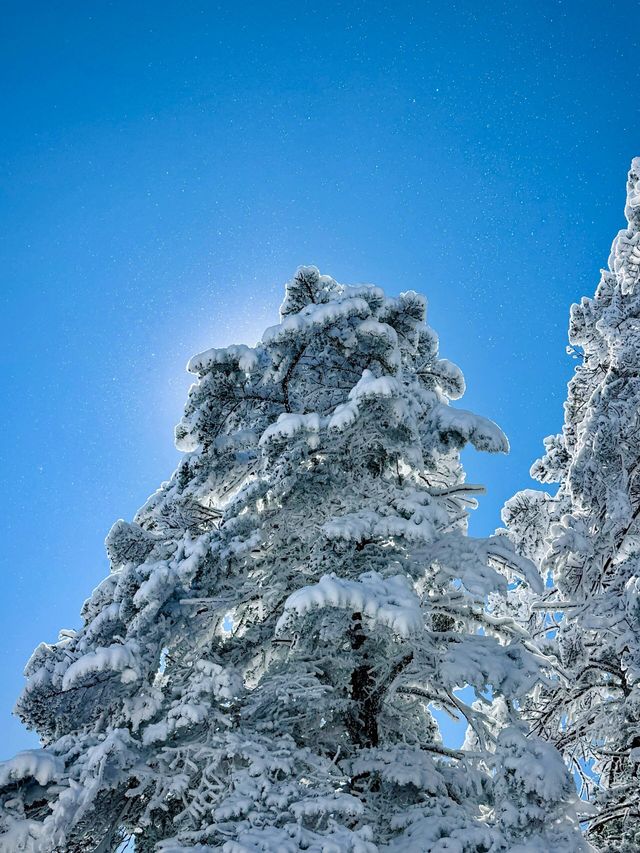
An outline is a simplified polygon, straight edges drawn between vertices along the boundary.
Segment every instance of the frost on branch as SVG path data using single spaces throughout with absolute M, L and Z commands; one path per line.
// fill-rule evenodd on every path
M 411 291 L 389 299 L 375 286 L 347 287 L 307 266 L 287 286 L 279 323 L 266 330 L 259 345 L 207 350 L 188 362 L 195 379 L 175 439 L 184 456 L 173 476 L 152 495 L 131 522 L 117 521 L 106 539 L 112 572 L 82 605 L 82 627 L 36 649 L 16 711 L 43 739 L 44 751 L 6 765 L 0 788 L 0 852 L 107 853 L 133 835 L 137 853 L 292 851 L 504 853 L 531 838 L 542 850 L 550 837 L 566 839 L 565 852 L 584 850 L 564 789 L 549 808 L 555 835 L 531 811 L 530 800 L 511 795 L 513 821 L 506 822 L 500 804 L 507 782 L 497 787 L 494 759 L 502 727 L 519 725 L 517 705 L 540 680 L 547 665 L 519 623 L 497 612 L 512 579 L 540 590 L 541 580 L 530 560 L 516 554 L 507 537 L 468 538 L 467 516 L 482 488 L 465 482 L 458 452 L 468 443 L 488 452 L 506 452 L 507 439 L 492 421 L 449 405 L 465 391 L 460 369 L 439 356 L 438 337 L 425 325 L 426 301 Z M 464 749 L 451 749 L 443 741 L 435 709 L 465 720 L 471 733 Z M 530 757 L 526 738 L 517 753 L 520 772 Z M 470 684 L 478 701 L 463 702 L 458 691 Z
M 527 489 L 508 501 L 503 517 L 519 550 L 552 574 L 554 586 L 536 602 L 530 623 L 539 634 L 549 630 L 549 648 L 561 662 L 555 683 L 535 696 L 529 712 L 537 731 L 559 746 L 579 780 L 582 794 L 593 802 L 588 837 L 606 853 L 632 853 L 640 848 L 640 790 L 635 752 L 640 746 L 640 623 L 635 592 L 640 578 L 640 287 L 640 158 L 634 158 L 628 178 L 625 213 L 629 224 L 614 240 L 607 270 L 603 270 L 594 296 L 571 307 L 569 337 L 574 354 L 581 358 L 568 387 L 563 433 L 545 439 L 545 455 L 532 467 L 532 475 L 542 482 L 560 484 L 554 497 Z
M 547 853 L 552 850 L 560 851 L 573 848 L 572 832 L 567 832 L 566 820 L 567 804 L 572 811 L 575 824 L 579 821 L 580 810 L 577 806 L 578 797 L 559 755 L 553 746 L 540 740 L 528 740 L 518 728 L 506 728 L 499 734 L 494 759 L 496 773 L 495 784 L 497 796 L 499 821 L 512 853 Z

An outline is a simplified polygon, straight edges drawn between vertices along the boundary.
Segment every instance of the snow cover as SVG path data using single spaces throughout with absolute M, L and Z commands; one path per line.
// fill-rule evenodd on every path
M 500 452 L 507 453 L 509 449 L 509 444 L 505 435 L 497 425 L 488 419 L 463 410 L 443 405 L 439 405 L 434 412 L 433 417 L 436 427 L 445 432 L 457 432 L 465 439 L 471 442 L 476 449 L 491 452 Z
M 279 324 L 266 329 L 262 337 L 263 344 L 268 345 L 281 344 L 296 338 L 299 334 L 307 334 L 316 332 L 325 327 L 335 324 L 340 320 L 355 316 L 364 319 L 370 314 L 369 303 L 364 298 L 352 297 L 338 301 L 332 301 L 318 305 L 308 305 L 296 314 L 288 316 Z
M 245 345 L 235 345 L 223 348 L 215 348 L 209 349 L 191 358 L 188 363 L 187 370 L 195 374 L 204 374 L 215 366 L 237 364 L 241 371 L 249 373 L 256 369 L 258 362 L 256 350 Z
M 12 783 L 16 783 L 29 778 L 34 778 L 39 784 L 44 786 L 60 777 L 64 769 L 64 765 L 60 758 L 45 751 L 35 749 L 21 752 L 8 760 L 0 762 L 0 787 Z
M 424 623 L 419 600 L 405 577 L 397 575 L 385 579 L 378 572 L 368 572 L 360 575 L 357 581 L 349 580 L 330 575 L 323 576 L 317 584 L 304 587 L 290 595 L 284 605 L 284 612 L 276 626 L 276 633 L 285 630 L 291 622 L 292 613 L 302 616 L 312 610 L 332 607 L 361 613 L 368 618 L 386 626 L 404 638 L 423 630 Z
M 373 539 L 383 540 L 397 538 L 403 538 L 410 542 L 429 542 L 434 538 L 436 530 L 433 519 L 429 517 L 429 513 L 425 512 L 419 519 L 413 518 L 407 519 L 399 515 L 392 514 L 384 515 L 371 511 L 362 511 L 334 518 L 323 525 L 322 531 L 327 540 L 339 540 L 357 542 Z
M 134 680 L 138 677 L 135 670 L 136 663 L 134 655 L 129 647 L 121 644 L 113 644 L 105 648 L 99 647 L 82 656 L 71 664 L 66 671 L 62 681 L 62 689 L 67 690 L 88 675 L 92 675 L 106 671 L 121 674 L 122 682 Z
M 361 801 L 355 797 L 347 794 L 336 794 L 332 796 L 325 796 L 309 797 L 301 800 L 295 803 L 291 806 L 291 810 L 296 818 L 338 813 L 354 816 L 361 815 L 364 811 L 364 807 Z
M 264 432 L 261 437 L 259 443 L 262 446 L 275 439 L 284 439 L 291 438 L 298 433 L 305 432 L 310 436 L 319 433 L 322 423 L 320 416 L 316 413 L 306 414 L 293 414 L 283 413 L 278 418 L 275 424 L 270 425 Z

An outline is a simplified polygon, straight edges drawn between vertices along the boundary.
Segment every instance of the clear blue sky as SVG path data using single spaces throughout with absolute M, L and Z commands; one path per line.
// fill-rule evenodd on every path
M 512 455 L 489 459 L 466 453 L 469 478 L 492 486 L 473 522 L 474 533 L 490 532 L 499 522 L 499 507 L 515 490 L 528 485 L 528 470 L 546 434 L 559 430 L 571 361 L 564 352 L 569 304 L 594 289 L 616 230 L 623 226 L 624 182 L 630 158 L 640 152 L 638 6 L 628 2 L 315 2 L 267 3 L 115 2 L 3 2 L 1 40 L 0 224 L 2 431 L 0 722 L 0 759 L 34 742 L 10 716 L 25 661 L 39 640 L 55 641 L 59 628 L 77 625 L 80 605 L 108 569 L 102 540 L 115 518 L 128 518 L 176 465 L 172 436 L 190 380 L 183 369 L 189 356 L 208 346 L 255 341 L 264 326 L 275 322 L 283 283 L 300 263 L 313 263 L 342 282 L 375 282 L 393 293 L 410 287 L 426 293 L 444 355 L 461 364 L 470 389 L 462 405 L 492 417 L 509 433 Z

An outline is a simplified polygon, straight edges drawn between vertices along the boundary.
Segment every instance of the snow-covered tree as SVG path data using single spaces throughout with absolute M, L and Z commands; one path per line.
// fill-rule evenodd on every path
M 551 628 L 561 669 L 555 688 L 537 694 L 533 713 L 539 733 L 556 742 L 583 780 L 585 792 L 594 800 L 598 810 L 590 825 L 590 835 L 604 851 L 640 851 L 640 158 L 635 158 L 629 171 L 625 213 L 629 224 L 613 241 L 608 270 L 604 270 L 594 297 L 572 306 L 569 333 L 572 354 L 581 359 L 569 384 L 563 433 L 545 439 L 545 456 L 532 467 L 532 476 L 544 483 L 560 483 L 556 496 L 531 490 L 519 493 L 506 506 L 502 516 L 521 552 L 551 571 L 555 586 L 536 603 L 544 631 Z
M 506 452 L 508 442 L 494 422 L 448 405 L 465 390 L 460 370 L 438 355 L 438 339 L 425 322 L 425 300 L 412 291 L 387 299 L 378 287 L 344 287 L 312 268 L 301 268 L 287 287 L 279 324 L 265 331 L 261 344 L 208 350 L 189 362 L 197 378 L 175 436 L 185 455 L 172 478 L 153 495 L 131 523 L 117 521 L 106 540 L 112 571 L 83 605 L 81 629 L 64 631 L 56 644 L 38 646 L 26 669 L 27 682 L 17 714 L 42 737 L 43 747 L 0 764 L 0 851 L 107 852 L 132 835 L 139 853 L 286 851 L 444 853 L 568 853 L 587 849 L 575 820 L 575 793 L 559 753 L 530 735 L 518 716 L 517 703 L 541 680 L 544 660 L 515 621 L 493 615 L 486 598 L 505 595 L 510 572 L 541 592 L 541 577 L 504 537 L 473 539 L 466 535 L 467 510 L 479 488 L 465 483 L 458 452 L 468 442 L 483 451 Z M 444 743 L 433 708 L 467 719 L 470 731 L 462 750 Z M 475 688 L 477 701 L 467 704 L 458 693 L 466 684 Z

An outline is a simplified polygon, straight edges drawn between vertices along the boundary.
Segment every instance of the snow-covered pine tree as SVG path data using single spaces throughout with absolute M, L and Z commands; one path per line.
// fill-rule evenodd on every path
M 640 847 L 640 158 L 635 158 L 629 171 L 625 212 L 629 224 L 613 241 L 608 270 L 604 270 L 594 297 L 572 306 L 569 334 L 573 354 L 581 359 L 569 384 L 563 433 L 545 439 L 546 455 L 532 466 L 532 476 L 544 483 L 560 483 L 556 496 L 529 489 L 516 495 L 505 507 L 502 517 L 521 552 L 552 572 L 555 585 L 536 605 L 543 620 L 558 633 L 553 642 L 564 672 L 555 689 L 538 694 L 534 713 L 537 732 L 556 743 L 583 779 L 585 791 L 598 807 L 590 825 L 589 835 L 602 850 L 636 853 Z
M 465 484 L 458 451 L 468 442 L 489 453 L 507 451 L 506 438 L 493 422 L 448 405 L 465 390 L 459 368 L 439 357 L 437 336 L 425 324 L 425 299 L 410 291 L 390 300 L 376 286 L 344 287 L 312 268 L 301 268 L 287 287 L 279 324 L 265 331 L 261 344 L 209 350 L 191 360 L 189 368 L 198 378 L 176 431 L 177 446 L 186 453 L 173 477 L 156 492 L 131 522 L 117 521 L 106 540 L 112 571 L 84 604 L 80 631 L 63 631 L 57 644 L 39 646 L 26 668 L 28 682 L 16 710 L 40 734 L 44 746 L 0 764 L 0 851 L 113 852 L 126 837 L 135 836 L 137 853 L 220 850 L 229 853 L 264 851 L 471 853 L 578 851 L 586 849 L 574 817 L 575 792 L 558 752 L 528 735 L 515 708 L 540 677 L 541 659 L 514 620 L 494 618 L 485 605 L 486 596 L 506 592 L 505 572 L 517 571 L 537 590 L 542 582 L 530 562 L 517 556 L 506 538 L 471 539 L 466 536 L 466 511 L 479 487 Z M 446 746 L 431 709 L 436 707 L 467 718 L 471 732 L 463 750 Z M 466 684 L 475 687 L 479 701 L 469 706 L 455 692 Z

